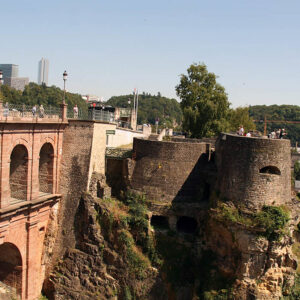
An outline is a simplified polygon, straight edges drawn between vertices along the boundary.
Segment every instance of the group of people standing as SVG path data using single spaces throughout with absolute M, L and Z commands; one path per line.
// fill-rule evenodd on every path
M 284 128 L 282 129 L 277 129 L 279 130 L 274 129 L 271 133 L 269 133 L 268 137 L 274 139 L 283 139 L 283 137 L 287 135 L 287 134 Z
M 237 134 L 240 136 L 244 136 L 251 137 L 252 136 L 250 132 L 245 133 L 245 131 L 243 125 L 241 125 L 238 130 Z
M 45 114 L 45 111 L 43 106 L 42 103 L 39 107 L 38 109 L 37 106 L 38 105 L 34 105 L 32 108 L 32 115 L 35 117 L 37 114 L 37 109 L 39 113 L 39 117 L 41 118 L 44 118 Z

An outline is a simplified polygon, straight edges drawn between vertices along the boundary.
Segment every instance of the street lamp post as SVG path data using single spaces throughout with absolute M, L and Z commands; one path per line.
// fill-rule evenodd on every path
M 67 77 L 68 75 L 66 71 L 66 69 L 63 74 L 64 86 L 64 91 L 63 100 L 63 104 L 65 104 L 65 99 L 66 89 L 65 89 Z

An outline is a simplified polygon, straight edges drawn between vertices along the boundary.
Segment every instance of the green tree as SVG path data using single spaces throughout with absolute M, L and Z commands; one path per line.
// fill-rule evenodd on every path
M 187 131 L 191 137 L 199 138 L 213 136 L 223 131 L 228 129 L 229 124 L 227 118 L 230 105 L 224 87 L 217 83 L 215 73 L 209 73 L 205 64 L 192 64 L 187 70 L 187 75 L 181 74 L 180 83 L 176 87 L 176 91 L 181 100 L 181 106 L 183 113 L 183 129 Z
M 267 122 L 267 132 L 269 133 L 280 128 L 285 128 L 287 133 L 286 138 L 290 139 L 293 146 L 296 142 L 300 143 L 300 124 L 293 124 L 284 121 L 300 121 L 300 106 L 292 105 L 272 105 L 268 106 L 264 105 L 256 105 L 254 106 L 250 106 L 249 109 L 250 116 L 255 120 L 257 120 L 257 129 L 263 132 L 264 128 L 264 117 L 266 116 L 267 120 L 273 120 L 272 122 Z M 274 120 L 279 120 L 282 122 L 275 122 Z
M 243 125 L 245 132 L 256 129 L 256 127 L 252 117 L 249 116 L 249 108 L 247 107 L 239 107 L 235 109 L 231 109 L 229 112 L 228 118 L 230 125 L 230 130 L 233 131 L 237 131 L 240 125 Z
M 298 161 L 297 161 L 294 166 L 294 176 L 296 180 L 300 180 L 300 162 Z
M 164 97 L 161 95 L 152 95 L 149 93 L 142 92 L 139 96 L 138 113 L 138 123 L 141 124 L 146 123 L 155 124 L 155 120 L 159 118 L 159 124 L 164 124 L 169 128 L 173 127 L 177 127 L 181 125 L 182 117 L 182 113 L 179 102 L 174 99 L 171 99 Z M 122 107 L 126 108 L 133 107 L 133 95 L 124 95 L 120 96 L 114 96 L 110 98 L 107 102 L 107 104 L 116 107 Z M 130 104 L 128 104 L 128 99 L 132 100 Z

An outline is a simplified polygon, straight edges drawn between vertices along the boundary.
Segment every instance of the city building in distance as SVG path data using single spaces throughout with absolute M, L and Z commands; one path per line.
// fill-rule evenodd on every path
M 41 85 L 43 84 L 48 85 L 48 81 L 49 65 L 49 60 L 44 58 L 43 58 L 39 61 L 38 66 L 38 84 Z
M 20 66 L 13 64 L 0 64 L 0 69 L 3 73 L 4 86 L 5 85 L 7 85 L 18 90 L 19 90 L 23 91 L 25 87 L 29 82 L 29 78 L 27 77 L 18 77 L 19 70 L 18 67 Z
M 18 65 L 12 64 L 0 64 L 0 70 L 2 70 L 3 74 L 3 79 L 11 77 L 18 77 Z

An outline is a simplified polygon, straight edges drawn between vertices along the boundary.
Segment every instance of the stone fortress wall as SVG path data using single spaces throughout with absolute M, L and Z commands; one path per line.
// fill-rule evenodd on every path
M 282 205 L 289 202 L 291 195 L 291 158 L 290 141 L 286 140 L 242 137 L 228 134 L 222 134 L 218 139 L 216 143 L 216 161 L 218 172 L 218 187 L 222 196 L 231 200 L 238 206 L 244 205 L 247 210 L 260 209 L 263 205 Z
M 210 144 L 198 142 L 190 143 L 167 141 L 155 141 L 139 139 L 134 139 L 133 148 L 133 157 L 132 164 L 129 169 L 129 183 L 132 190 L 145 193 L 147 199 L 159 203 L 171 204 L 172 201 L 179 202 L 199 202 L 205 198 L 205 183 L 208 189 L 208 180 L 207 171 L 210 159 Z
M 264 205 L 281 205 L 287 203 L 291 196 L 291 167 L 290 140 L 274 140 L 250 137 L 244 137 L 228 134 L 222 134 L 216 142 L 215 152 L 211 151 L 212 147 L 207 141 L 184 139 L 172 139 L 172 141 L 153 141 L 138 139 L 134 139 L 133 154 L 133 163 L 129 171 L 129 181 L 132 189 L 144 193 L 149 200 L 156 202 L 168 204 L 178 202 L 197 202 L 208 199 L 212 187 L 220 191 L 222 197 L 232 200 L 235 204 L 251 210 L 260 208 Z

